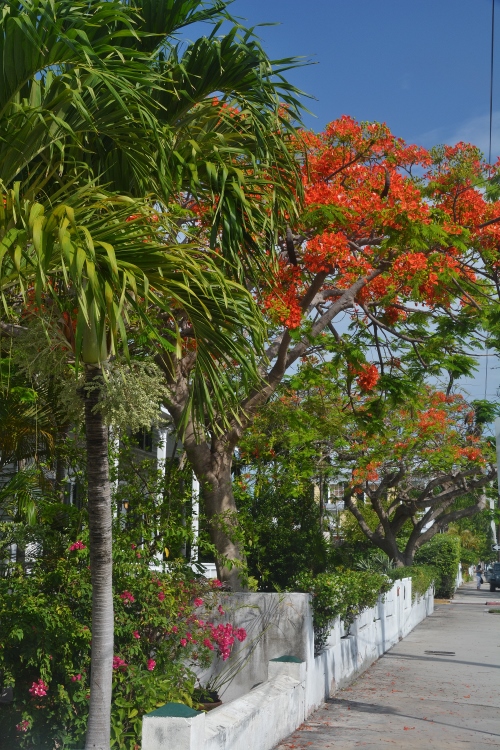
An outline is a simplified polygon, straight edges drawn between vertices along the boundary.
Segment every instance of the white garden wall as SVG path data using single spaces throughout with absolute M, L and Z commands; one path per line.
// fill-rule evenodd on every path
M 143 750 L 172 749 L 175 734 L 175 750 L 262 750 L 269 750 L 300 726 L 305 718 L 337 690 L 351 681 L 406 635 L 434 609 L 433 590 L 412 602 L 411 579 L 404 579 L 395 583 L 389 592 L 381 596 L 375 607 L 365 610 L 355 621 L 347 634 L 339 621 L 335 623 L 324 651 L 315 656 L 310 596 L 306 594 L 278 594 L 250 593 L 225 595 L 223 605 L 233 624 L 247 630 L 248 638 L 233 658 L 248 659 L 225 692 L 223 705 L 206 714 L 193 712 L 185 718 L 169 718 L 168 705 L 144 717 L 143 728 Z

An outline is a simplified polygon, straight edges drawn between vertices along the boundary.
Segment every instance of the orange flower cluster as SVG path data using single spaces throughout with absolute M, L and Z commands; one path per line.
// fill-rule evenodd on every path
M 300 326 L 303 313 L 300 304 L 300 291 L 302 290 L 301 275 L 300 271 L 297 267 L 291 266 L 281 263 L 280 266 L 278 282 L 275 288 L 271 289 L 264 293 L 263 302 L 265 308 L 269 313 L 274 321 L 280 323 L 289 329 L 294 329 Z
M 379 464 L 373 461 L 366 464 L 366 466 L 355 468 L 352 473 L 352 480 L 353 485 L 357 485 L 364 482 L 377 482 L 379 479 L 379 472 L 377 471 Z
M 459 456 L 465 457 L 468 460 L 474 462 L 478 461 L 484 464 L 484 459 L 480 449 L 475 447 L 467 447 L 463 448 L 458 448 L 457 452 Z
M 375 365 L 365 364 L 359 369 L 357 375 L 357 382 L 361 390 L 365 392 L 371 391 L 376 385 L 380 377 L 379 371 Z
M 352 117 L 343 116 L 333 122 L 320 134 L 305 132 L 297 146 L 307 152 L 303 170 L 305 211 L 297 230 L 305 238 L 300 248 L 296 248 L 297 260 L 293 282 L 281 268 L 278 277 L 266 281 L 265 306 L 282 324 L 295 328 L 301 323 L 300 301 L 316 274 L 325 274 L 324 289 L 346 289 L 378 269 L 382 271 L 357 292 L 356 300 L 363 304 L 375 302 L 384 310 L 386 322 L 394 326 L 406 314 L 395 306 L 409 300 L 429 306 L 449 304 L 458 291 L 450 280 L 461 277 L 474 281 L 475 275 L 463 261 L 464 248 L 478 243 L 491 248 L 500 273 L 500 221 L 485 227 L 480 225 L 500 215 L 500 203 L 488 201 L 480 185 L 486 169 L 475 147 L 463 143 L 431 153 L 394 136 L 384 123 L 357 123 Z M 425 176 L 417 181 L 411 174 L 413 167 Z M 490 175 L 500 171 L 500 163 L 490 169 Z M 434 235 L 431 224 L 439 227 L 441 234 Z
M 303 261 L 307 270 L 313 273 L 329 272 L 333 268 L 341 272 L 345 272 L 348 268 L 351 257 L 347 240 L 343 233 L 325 232 L 320 235 L 311 239 L 307 244 L 303 257 Z
M 444 427 L 447 421 L 447 416 L 444 410 L 433 408 L 432 408 L 420 414 L 418 423 L 418 427 L 423 431 Z

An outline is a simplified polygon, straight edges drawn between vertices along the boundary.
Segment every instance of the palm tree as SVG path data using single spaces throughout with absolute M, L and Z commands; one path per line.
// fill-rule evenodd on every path
M 199 0 L 87 0 L 6 0 L 0 20 L 0 183 L 8 188 L 19 182 L 19 194 L 30 199 L 58 201 L 77 185 L 94 179 L 111 191 L 136 197 L 152 196 L 164 210 L 180 197 L 217 197 L 218 207 L 212 226 L 212 242 L 219 244 L 228 263 L 227 272 L 241 271 L 243 264 L 253 261 L 261 246 L 255 237 L 272 232 L 277 206 L 293 215 L 300 183 L 298 168 L 283 136 L 290 132 L 289 117 L 282 117 L 280 106 L 284 102 L 292 113 L 299 112 L 295 92 L 282 75 L 296 60 L 288 59 L 271 62 L 252 34 L 236 25 L 222 37 L 217 36 L 220 21 L 229 18 L 223 1 L 202 5 Z M 176 37 L 186 26 L 199 21 L 213 21 L 212 33 L 190 43 L 180 44 Z M 272 178 L 273 190 L 263 201 L 248 198 L 262 192 L 263 184 Z M 235 108 L 242 116 L 233 118 Z
M 197 337 L 200 351 L 205 360 L 235 358 L 243 364 L 246 332 L 260 334 L 252 300 L 244 288 L 224 278 L 206 253 L 198 254 L 190 247 L 166 248 L 149 221 L 126 221 L 131 211 L 136 212 L 144 206 L 131 203 L 119 208 L 106 198 L 87 204 L 80 195 L 75 210 L 67 204 L 46 213 L 39 203 L 16 204 L 14 192 L 8 193 L 4 216 L 8 229 L 2 232 L 0 285 L 5 294 L 29 286 L 39 300 L 50 332 L 56 307 L 66 295 L 72 295 L 80 312 L 76 321 L 75 352 L 68 347 L 69 356 L 76 355 L 85 370 L 84 400 L 88 471 L 90 554 L 93 583 L 93 622 L 91 695 L 87 747 L 108 747 L 113 645 L 111 504 L 108 459 L 108 431 L 99 408 L 100 386 L 109 354 L 118 346 L 120 334 L 126 335 L 125 328 L 128 313 L 133 309 L 148 322 L 144 308 L 150 301 L 167 313 L 181 305 Z M 180 334 L 173 329 L 169 340 L 163 337 L 162 346 L 174 350 L 181 347 Z M 29 222 L 32 215 L 37 215 L 37 222 Z M 211 367 L 216 377 L 216 365 L 214 361 Z M 251 370 L 251 362 L 247 358 L 246 367 Z
M 21 310 L 28 288 L 42 306 L 51 303 L 50 322 L 65 295 L 71 295 L 79 309 L 73 353 L 85 369 L 84 399 L 88 461 L 90 546 L 93 592 L 91 699 L 86 747 L 108 750 L 113 646 L 111 506 L 107 457 L 107 430 L 98 408 L 100 388 L 108 356 L 127 342 L 126 325 L 131 309 L 155 337 L 160 348 L 178 354 L 183 346 L 177 311 L 182 310 L 196 341 L 198 353 L 193 393 L 200 418 L 213 397 L 220 406 L 232 389 L 228 373 L 233 360 L 243 365 L 250 379 L 257 375 L 253 355 L 263 337 L 258 315 L 248 292 L 228 275 L 239 278 L 266 259 L 258 235 L 272 239 L 277 208 L 287 204 L 294 211 L 297 170 L 280 134 L 289 127 L 278 112 L 279 94 L 294 107 L 293 91 L 280 76 L 290 61 L 273 66 L 251 35 L 236 28 L 220 40 L 214 33 L 181 49 L 172 36 L 190 22 L 221 19 L 225 14 L 223 2 L 201 10 L 196 0 L 145 0 L 141 4 L 91 0 L 7 0 L 0 21 L 0 181 L 4 198 L 0 210 L 0 286 L 6 311 Z M 210 240 L 221 252 L 191 241 L 184 213 L 171 210 L 183 200 L 216 199 Z M 148 312 L 148 305 L 165 313 L 170 324 L 160 334 Z M 223 96 L 216 109 L 213 105 L 216 91 Z M 235 119 L 230 116 L 235 106 L 242 115 Z M 273 191 L 265 191 L 273 172 Z M 188 241 L 177 242 L 181 228 Z

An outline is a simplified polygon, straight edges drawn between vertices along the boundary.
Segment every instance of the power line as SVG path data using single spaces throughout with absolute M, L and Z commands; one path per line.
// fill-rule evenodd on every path
M 490 69 L 490 99 L 489 122 L 489 154 L 488 161 L 491 165 L 492 149 L 492 133 L 493 111 L 493 89 L 494 67 L 494 43 L 495 21 L 495 0 L 492 0 L 492 9 L 491 32 L 491 46 Z
M 490 96 L 489 119 L 489 143 L 488 164 L 491 165 L 492 153 L 492 133 L 493 111 L 493 91 L 494 69 L 494 43 L 495 21 L 495 0 L 492 0 L 491 31 L 491 44 L 490 67 Z M 486 401 L 487 395 L 488 373 L 488 357 L 489 353 L 487 348 L 485 367 L 485 381 L 484 398 Z

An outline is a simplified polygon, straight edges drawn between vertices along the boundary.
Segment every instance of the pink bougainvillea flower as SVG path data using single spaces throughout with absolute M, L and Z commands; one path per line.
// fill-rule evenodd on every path
M 74 675 L 71 677 L 71 681 L 76 682 L 81 680 L 82 676 L 81 674 L 76 674 L 78 675 Z
M 16 726 L 16 730 L 22 732 L 27 732 L 30 727 L 30 723 L 29 720 L 24 720 L 17 724 Z
M 46 683 L 40 678 L 37 682 L 33 682 L 29 692 L 32 697 L 42 697 L 47 695 L 48 687 Z
M 137 547 L 137 544 L 132 543 L 131 546 L 131 547 L 134 551 Z
M 211 589 L 212 588 L 221 588 L 222 586 L 222 584 L 220 580 L 218 579 L 212 579 L 210 582 Z
M 194 599 L 194 606 L 196 607 L 200 607 L 203 603 L 203 599 L 202 599 L 198 597 Z
M 220 606 L 219 604 L 218 609 L 219 614 L 224 615 L 225 613 L 225 612 L 223 608 L 221 604 Z
M 220 624 L 216 627 L 208 622 L 207 627 L 210 631 L 213 642 L 217 645 L 218 651 L 223 661 L 228 659 L 236 639 L 241 642 L 245 640 L 247 636 L 247 634 L 244 628 L 234 628 L 230 623 Z
M 185 638 L 181 638 L 183 639 L 180 639 L 180 645 L 184 647 L 187 645 L 187 640 Z
M 132 593 L 128 591 L 125 591 L 120 594 L 120 597 L 124 602 L 127 601 L 132 603 L 135 602 L 135 598 L 132 594 Z
M 242 642 L 246 639 L 247 635 L 246 630 L 243 628 L 239 628 L 234 631 L 234 634 L 238 640 L 238 641 Z
M 214 650 L 214 646 L 213 644 L 209 638 L 205 638 L 202 644 L 211 650 Z
M 138 631 L 136 630 L 134 631 L 133 632 L 133 637 L 136 639 L 140 639 L 140 635 Z
M 158 599 L 161 601 L 163 601 L 165 598 L 165 594 L 162 592 L 161 591 L 158 595 Z
M 113 669 L 118 670 L 116 669 L 125 668 L 128 666 L 126 662 L 120 657 L 118 656 L 114 656 L 113 659 Z
M 69 551 L 73 551 L 83 549 L 87 548 L 86 547 L 86 545 L 82 543 L 84 542 L 79 541 L 75 541 L 77 542 L 72 543 L 69 548 Z
M 156 661 L 152 659 L 149 659 L 147 663 L 147 669 L 148 671 L 152 671 L 154 670 L 156 665 Z
M 177 626 L 173 626 L 172 628 L 172 632 L 175 633 L 179 632 L 178 631 L 178 627 Z

